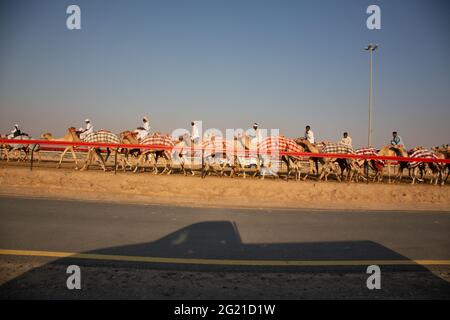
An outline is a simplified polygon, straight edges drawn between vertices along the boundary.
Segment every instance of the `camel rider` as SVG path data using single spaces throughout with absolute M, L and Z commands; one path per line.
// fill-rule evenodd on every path
M 307 125 L 305 129 L 305 139 L 306 139 L 312 144 L 314 144 L 315 143 L 314 134 L 309 125 Z
M 19 128 L 18 124 L 15 124 L 14 129 L 12 130 L 10 135 L 9 136 L 10 138 L 14 138 L 18 136 L 22 135 L 22 133 L 20 129 Z
M 192 128 L 191 139 L 191 140 L 193 143 L 194 144 L 198 144 L 200 140 L 200 136 L 199 129 L 197 125 L 193 120 L 191 123 Z
M 395 130 L 392 134 L 393 134 L 393 137 L 391 141 L 391 145 L 394 146 L 406 149 L 406 147 L 402 139 Z
M 352 147 L 352 138 L 347 134 L 349 133 L 345 132 L 343 133 L 343 137 L 338 143 L 338 144 L 345 145 L 351 147 Z
M 147 132 L 148 135 L 150 132 L 150 127 L 149 120 L 147 116 L 144 116 L 143 119 L 143 127 Z
M 258 127 L 258 125 L 255 121 L 255 123 L 253 123 L 253 130 L 249 135 L 251 139 L 251 144 L 256 145 L 263 140 L 262 134 Z
M 94 128 L 90 120 L 89 119 L 85 119 L 86 127 L 86 129 L 80 128 L 80 139 L 83 140 L 84 140 L 87 135 L 93 132 L 94 132 Z
M 140 141 L 149 136 L 150 132 L 150 126 L 148 118 L 145 116 L 144 115 L 142 122 L 143 120 L 143 124 L 142 127 L 138 127 L 135 131 L 137 134 L 137 139 Z

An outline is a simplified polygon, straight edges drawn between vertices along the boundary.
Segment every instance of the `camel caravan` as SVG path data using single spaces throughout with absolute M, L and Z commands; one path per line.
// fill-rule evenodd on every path
M 411 161 L 400 161 L 356 158 L 360 156 L 380 156 L 425 159 L 449 159 L 450 151 L 449 145 L 427 149 L 420 146 L 406 151 L 403 146 L 389 145 L 377 150 L 373 147 L 354 149 L 349 145 L 329 142 L 312 143 L 305 137 L 293 139 L 280 135 L 264 137 L 257 139 L 242 132 L 236 134 L 229 140 L 213 134 L 203 138 L 200 142 L 187 133 L 175 137 L 169 134 L 154 133 L 143 134 L 139 131 L 144 129 L 124 131 L 118 134 L 105 130 L 87 132 L 70 127 L 62 137 L 55 138 L 51 133 L 44 133 L 40 136 L 41 140 L 60 142 L 64 148 L 61 153 L 56 167 L 61 168 L 64 158 L 69 154 L 76 170 L 87 170 L 94 165 L 98 165 L 103 171 L 119 170 L 137 173 L 149 170 L 155 174 L 170 174 L 177 172 L 187 175 L 211 175 L 237 177 L 258 177 L 263 180 L 267 177 L 293 179 L 299 181 L 310 179 L 327 181 L 330 177 L 338 181 L 357 182 L 381 182 L 387 178 L 388 183 L 399 182 L 408 177 L 411 183 L 424 182 L 437 185 L 443 185 L 447 182 L 450 171 L 450 164 L 441 162 Z M 32 139 L 28 134 L 21 134 L 13 136 L 0 136 L 0 140 L 6 138 L 18 140 L 16 144 L 0 144 L 1 159 L 7 161 L 28 161 L 31 149 L 37 156 L 37 161 L 41 162 L 42 146 L 34 144 L 20 144 L 21 141 Z M 87 142 L 114 145 L 119 147 L 66 146 L 64 142 Z M 323 155 L 333 153 L 333 157 Z M 305 155 L 301 153 L 309 153 L 314 155 Z M 408 174 L 404 176 L 405 168 Z

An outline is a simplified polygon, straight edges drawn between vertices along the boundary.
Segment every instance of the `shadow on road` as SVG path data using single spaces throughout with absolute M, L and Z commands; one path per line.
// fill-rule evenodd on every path
M 258 298 L 257 291 L 267 290 L 265 298 L 271 298 L 270 293 L 273 289 L 273 297 L 289 298 L 289 291 L 293 294 L 298 290 L 307 288 L 311 294 L 305 297 L 330 297 L 326 293 L 341 292 L 336 297 L 368 297 L 366 265 L 352 266 L 254 266 L 208 265 L 135 262 L 79 259 L 70 257 L 56 260 L 33 269 L 0 286 L 0 297 L 4 299 L 17 298 L 143 298 L 181 298 L 185 297 L 194 298 L 188 291 L 202 292 L 202 287 L 210 293 L 205 298 L 227 298 L 227 291 L 218 284 L 236 281 L 235 298 Z M 276 260 L 318 260 L 322 261 L 345 260 L 396 260 L 408 261 L 408 258 L 373 241 L 315 242 L 305 243 L 243 243 L 236 225 L 228 221 L 212 221 L 192 224 L 153 242 L 106 248 L 85 252 L 92 254 L 149 257 L 186 258 L 193 259 Z M 406 266 L 381 266 L 382 272 L 383 289 L 372 295 L 379 298 L 450 298 L 450 284 L 420 265 L 413 264 Z M 67 277 L 66 266 L 71 264 L 79 265 L 83 273 L 83 283 L 88 283 L 92 291 L 88 295 L 78 294 L 74 296 L 65 286 Z M 162 296 L 147 294 L 158 284 L 164 286 L 174 286 L 174 290 Z M 282 290 L 286 290 L 286 295 L 277 296 Z M 218 283 L 205 285 L 205 281 Z M 299 295 L 293 295 L 290 299 L 297 299 Z M 271 274 L 262 278 L 261 274 Z M 188 274 L 189 282 L 184 278 Z M 123 288 L 118 292 L 117 287 Z

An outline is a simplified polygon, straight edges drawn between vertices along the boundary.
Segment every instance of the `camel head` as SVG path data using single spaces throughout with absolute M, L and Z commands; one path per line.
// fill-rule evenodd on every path
M 306 139 L 302 137 L 295 139 L 296 144 L 300 146 L 306 151 L 313 153 L 319 153 L 319 149 L 314 145 L 312 144 Z
M 303 137 L 300 137 L 293 140 L 298 144 L 303 144 L 306 142 L 304 141 L 308 141 Z
M 47 140 L 52 139 L 52 134 L 50 133 L 43 133 L 42 135 L 41 133 L 41 138 Z
M 122 139 L 130 134 L 132 132 L 129 130 L 127 130 L 119 133 L 119 137 Z
M 119 136 L 122 141 L 126 141 L 125 140 L 132 144 L 136 144 L 138 143 L 137 138 L 137 133 L 132 131 L 126 130 L 128 131 L 125 131 L 121 132 Z
M 69 127 L 68 130 L 69 135 L 73 137 L 71 138 L 75 141 L 79 140 L 79 133 L 76 128 L 72 126 L 73 127 Z

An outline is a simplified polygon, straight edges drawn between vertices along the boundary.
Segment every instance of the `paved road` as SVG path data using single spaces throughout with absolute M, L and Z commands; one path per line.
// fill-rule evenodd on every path
M 0 297 L 11 298 L 260 298 L 450 298 L 450 238 L 450 214 L 437 212 L 336 212 L 332 211 L 221 209 L 109 204 L 105 203 L 11 198 L 0 197 L 0 281 Z M 79 292 L 66 289 L 66 268 L 69 263 L 81 266 L 83 288 Z M 366 269 L 369 264 L 379 264 L 382 271 L 382 290 L 368 290 Z

